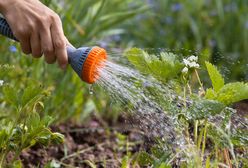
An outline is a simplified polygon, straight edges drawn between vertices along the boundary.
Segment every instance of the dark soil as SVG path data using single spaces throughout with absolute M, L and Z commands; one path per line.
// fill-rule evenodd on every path
M 64 144 L 55 146 L 51 146 L 46 148 L 38 146 L 35 146 L 28 150 L 24 151 L 20 157 L 25 168 L 38 167 L 44 167 L 48 163 L 52 161 L 57 163 L 64 167 L 81 167 L 85 168 L 89 167 L 89 161 L 93 163 L 99 167 L 106 167 L 111 168 L 120 167 L 122 159 L 125 155 L 129 152 L 133 154 L 141 150 L 146 148 L 145 146 L 146 138 L 141 131 L 129 127 L 121 121 L 118 124 L 118 125 L 111 128 L 104 128 L 103 124 L 98 120 L 94 118 L 86 124 L 80 125 L 76 125 L 72 123 L 62 124 L 52 128 L 53 131 L 59 132 L 65 135 L 65 140 Z

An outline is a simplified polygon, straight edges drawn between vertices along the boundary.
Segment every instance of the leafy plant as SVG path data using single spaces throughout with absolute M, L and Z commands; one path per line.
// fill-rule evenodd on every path
M 183 66 L 176 58 L 176 57 L 177 56 L 170 52 L 162 52 L 158 55 L 149 54 L 146 52 L 140 49 L 136 48 L 131 48 L 133 49 L 128 50 L 125 54 L 130 62 L 139 70 L 143 73 L 152 75 L 156 78 L 160 80 L 165 82 L 169 80 L 174 78 L 180 74 Z
M 213 89 L 208 89 L 205 97 L 208 99 L 216 100 L 223 103 L 227 105 L 230 105 L 236 102 L 238 102 L 242 100 L 248 99 L 248 84 L 243 82 L 239 82 L 231 83 L 225 85 L 224 83 L 224 79 L 215 66 L 208 62 L 206 62 L 207 69 L 211 80 L 212 81 Z
M 48 116 L 42 116 L 44 113 L 44 106 L 42 101 L 45 97 L 49 95 L 49 90 L 43 88 L 32 83 L 33 84 L 23 90 L 17 90 L 13 86 L 7 85 L 2 89 L 3 93 L 4 102 L 13 107 L 9 113 L 5 113 L 1 112 L 0 115 L 1 116 L 0 125 L 1 130 L 0 133 L 0 167 L 5 167 L 7 163 L 5 162 L 7 158 L 9 153 L 13 153 L 14 157 L 12 161 L 17 165 L 16 161 L 23 150 L 31 147 L 37 144 L 47 146 L 51 144 L 59 144 L 63 142 L 64 135 L 58 133 L 54 133 L 47 127 L 52 123 L 53 119 Z
M 164 109 L 171 117 L 176 119 L 176 130 L 184 135 L 186 143 L 184 149 L 173 149 L 181 151 L 174 153 L 172 150 L 170 155 L 166 155 L 166 159 L 158 161 L 166 153 L 162 150 L 160 157 L 155 157 L 154 153 L 141 152 L 138 156 L 138 160 L 141 165 L 158 165 L 165 164 L 162 166 L 173 165 L 173 160 L 179 155 L 187 160 L 178 164 L 183 167 L 200 167 L 204 166 L 208 167 L 217 165 L 220 160 L 226 161 L 217 155 L 218 151 L 223 151 L 226 159 L 232 160 L 230 158 L 226 158 L 226 150 L 228 149 L 233 158 L 232 163 L 237 166 L 237 162 L 234 150 L 235 147 L 242 147 L 246 144 L 247 146 L 247 133 L 242 129 L 236 126 L 234 130 L 230 128 L 231 118 L 235 116 L 235 110 L 229 107 L 227 107 L 234 103 L 248 98 L 247 83 L 239 82 L 225 84 L 223 76 L 220 73 L 215 66 L 208 62 L 206 62 L 207 71 L 211 79 L 213 88 L 209 88 L 205 91 L 204 85 L 201 81 L 201 77 L 198 72 L 201 65 L 198 64 L 198 57 L 193 56 L 183 59 L 182 63 L 180 63 L 180 58 L 174 54 L 163 52 L 156 55 L 150 54 L 140 49 L 135 48 L 126 52 L 125 54 L 130 62 L 139 70 L 144 74 L 152 76 L 165 84 L 164 87 L 174 88 L 184 88 L 176 91 L 171 91 L 174 98 L 170 102 L 168 97 L 161 94 L 171 94 L 169 93 L 159 93 L 153 94 L 158 102 L 159 105 L 163 105 Z M 206 154 L 206 145 L 207 141 L 211 141 L 215 147 L 215 149 L 209 149 L 211 154 Z M 192 88 L 196 86 L 195 82 L 198 82 L 199 90 L 193 90 Z M 153 92 L 157 89 L 153 88 Z M 216 157 L 212 156 L 216 153 Z

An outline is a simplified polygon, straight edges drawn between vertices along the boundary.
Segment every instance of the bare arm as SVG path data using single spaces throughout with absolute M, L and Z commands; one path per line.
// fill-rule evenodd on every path
M 36 58 L 40 57 L 44 54 L 46 62 L 50 64 L 56 62 L 56 59 L 61 68 L 65 69 L 68 63 L 68 59 L 66 50 L 67 40 L 64 34 L 61 21 L 58 15 L 53 11 L 47 7 L 38 0 L 0 0 L 0 11 L 4 16 L 8 22 L 15 36 L 20 42 L 22 50 L 25 54 L 32 54 Z

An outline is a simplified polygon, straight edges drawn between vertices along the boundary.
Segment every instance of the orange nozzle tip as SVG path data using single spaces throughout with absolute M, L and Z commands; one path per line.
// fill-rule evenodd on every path
M 87 57 L 84 63 L 82 71 L 82 80 L 90 84 L 92 84 L 96 82 L 96 81 L 99 77 L 99 73 L 97 69 L 104 64 L 101 63 L 107 59 L 107 53 L 105 49 L 98 47 L 93 47 Z

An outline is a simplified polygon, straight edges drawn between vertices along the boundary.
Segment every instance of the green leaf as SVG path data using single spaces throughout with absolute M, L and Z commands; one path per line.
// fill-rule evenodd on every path
M 28 86 L 24 91 L 22 98 L 22 105 L 23 107 L 27 104 L 38 95 L 41 93 L 42 89 L 40 87 L 34 86 Z
M 208 156 L 206 160 L 206 164 L 205 168 L 210 168 L 211 167 L 210 164 L 210 157 Z
M 122 159 L 121 166 L 121 168 L 129 168 L 129 157 L 128 156 L 124 156 Z
M 183 65 L 176 59 L 176 55 L 172 53 L 168 52 L 162 52 L 158 55 L 149 54 L 146 52 L 140 49 L 136 48 L 131 48 L 133 49 L 128 50 L 125 54 L 130 62 L 141 72 L 145 74 L 150 74 L 159 80 L 163 82 L 165 82 L 170 79 L 177 77 L 181 72 Z
M 207 89 L 206 93 L 205 98 L 208 99 L 214 100 L 216 97 L 217 96 L 215 92 L 212 88 L 208 88 L 210 89 Z
M 30 112 L 29 117 L 27 119 L 27 124 L 28 128 L 33 130 L 34 129 L 35 129 L 40 126 L 40 122 L 41 123 L 39 114 L 35 112 Z
M 206 118 L 210 116 L 213 116 L 222 112 L 225 107 L 225 105 L 217 101 L 213 100 L 202 99 L 200 100 L 195 100 L 188 110 L 187 111 L 187 115 L 189 119 L 201 119 Z
M 213 86 L 215 92 L 218 92 L 224 85 L 224 80 L 222 76 L 215 66 L 208 62 L 205 62 L 207 69 L 209 75 L 212 82 L 212 86 Z
M 139 153 L 138 156 L 137 160 L 140 165 L 143 166 L 151 165 L 152 164 L 154 160 L 147 152 L 143 151 Z
M 159 165 L 158 168 L 171 168 L 171 166 L 165 163 L 163 163 Z
M 14 168 L 22 168 L 22 164 L 21 160 L 18 160 L 14 161 L 14 162 L 12 166 Z
M 4 129 L 0 131 L 0 147 L 1 149 L 3 145 L 4 145 L 8 138 L 8 134 L 6 130 L 5 131 Z
M 233 83 L 227 84 L 218 92 L 216 97 L 215 100 L 219 101 L 227 105 L 229 105 L 233 103 L 238 102 L 242 100 L 248 99 L 248 84 L 246 83 L 240 82 L 237 82 Z
M 144 73 L 147 73 L 148 72 L 147 65 L 147 60 L 146 62 L 145 58 L 150 57 L 142 50 L 137 48 L 133 48 L 129 50 L 124 54 L 133 65 L 140 71 Z
M 20 104 L 17 90 L 12 87 L 8 86 L 7 86 L 5 87 L 4 87 L 3 91 L 5 98 L 5 100 L 13 105 L 17 108 L 18 108 L 19 104 Z
M 55 132 L 55 134 L 54 132 L 51 136 L 51 142 L 54 144 L 60 144 L 64 142 L 64 135 L 60 133 Z

